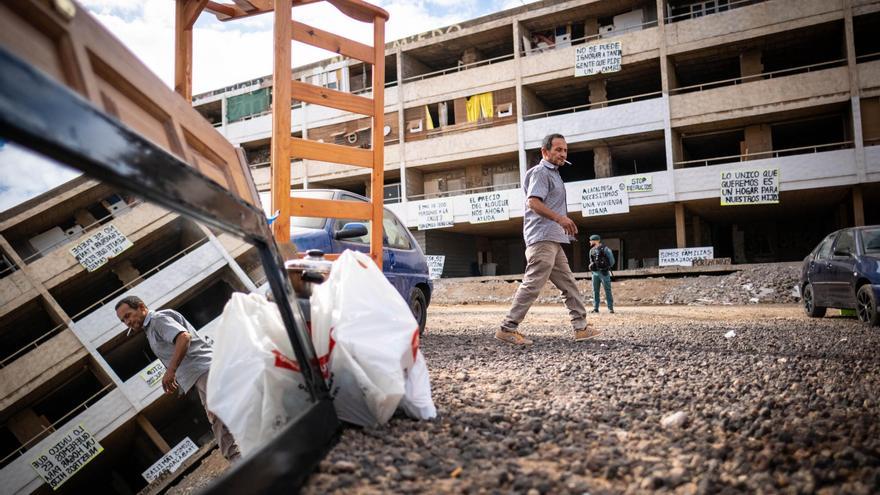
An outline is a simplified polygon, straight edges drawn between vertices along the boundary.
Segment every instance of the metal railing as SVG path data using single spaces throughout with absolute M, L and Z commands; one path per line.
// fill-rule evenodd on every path
M 709 89 L 740 84 L 779 77 L 842 66 L 846 65 L 846 59 L 835 60 L 802 66 L 778 70 L 774 71 L 728 79 L 670 89 L 670 95 L 689 93 L 692 92 L 700 92 Z
M 705 8 L 698 12 L 692 11 L 665 17 L 666 22 L 679 22 L 679 21 L 691 19 L 728 11 L 754 4 L 761 3 L 767 0 L 736 0 L 728 2 L 722 5 L 721 6 L 717 0 L 714 2 L 696 2 L 690 5 L 712 3 L 716 4 L 710 10 Z
M 482 192 L 492 192 L 505 190 L 516 189 L 520 187 L 519 181 L 514 183 L 486 186 L 448 191 L 426 194 L 412 195 L 408 196 L 408 200 L 432 199 L 437 198 L 458 196 Z
M 9 460 L 16 458 L 22 455 L 34 444 L 43 438 L 44 434 L 53 432 L 73 415 L 86 410 L 115 386 L 112 382 L 102 388 L 54 422 L 48 426 L 44 427 L 40 432 L 33 436 L 19 447 L 5 456 L 0 461 L 0 466 L 5 466 Z
M 349 92 L 354 95 L 358 95 L 372 91 L 372 86 L 367 86 L 369 87 L 362 88 L 358 90 L 353 91 Z M 391 81 L 384 84 L 384 88 L 394 87 L 398 85 L 398 81 Z
M 486 65 L 488 65 L 514 59 L 515 55 L 512 53 L 471 63 L 449 68 L 409 77 L 403 79 L 403 83 L 416 81 L 462 71 Z
M 831 143 L 769 151 L 739 155 L 732 155 L 703 159 L 689 160 L 674 162 L 675 165 L 681 165 L 685 167 L 702 166 L 707 166 L 715 164 L 726 163 L 756 159 L 773 158 L 784 156 L 806 154 L 811 152 L 816 153 L 823 151 L 830 151 L 842 149 L 848 149 L 853 147 L 853 141 L 843 141 L 841 142 Z
M 417 133 L 409 133 L 414 136 L 426 139 L 430 139 L 458 133 L 498 126 L 510 124 L 512 121 L 499 121 L 502 119 L 507 119 L 514 116 L 513 114 L 509 117 L 493 118 L 493 120 L 485 120 L 472 123 L 449 125 L 426 131 L 421 131 Z M 418 141 L 418 138 L 413 141 Z
M 856 57 L 856 63 L 862 63 L 876 60 L 880 60 L 880 52 L 873 52 L 871 53 L 863 54 Z
M 198 247 L 206 243 L 209 239 L 206 237 L 196 241 L 139 276 L 91 305 L 71 316 L 71 320 L 76 321 L 94 309 L 105 304 L 109 300 L 115 297 L 121 293 L 133 287 L 169 264 L 181 258 Z M 10 355 L 0 360 L 0 369 L 5 367 L 22 355 L 31 350 L 37 347 L 62 331 L 67 325 L 62 323 L 41 335 L 32 341 L 18 349 Z
M 530 120 L 564 114 L 577 112 L 594 109 L 594 108 L 611 106 L 656 98 L 662 96 L 662 91 L 647 93 L 633 96 L 580 105 L 544 112 L 526 115 L 522 118 L 525 120 Z
M 607 39 L 632 32 L 639 31 L 659 25 L 657 20 L 653 20 L 630 26 L 618 30 L 616 29 L 610 32 L 587 35 L 574 39 L 562 46 L 553 45 L 553 47 L 541 48 L 534 47 L 528 50 L 521 50 L 521 55 L 526 56 L 562 49 L 602 39 Z
M 80 237 L 84 236 L 88 232 L 105 223 L 106 220 L 112 217 L 118 217 L 123 216 L 144 201 L 139 199 L 127 204 L 127 210 L 120 213 L 110 213 L 83 227 Z M 66 237 L 64 239 L 41 250 L 35 252 L 22 259 L 22 262 L 27 265 L 46 254 L 73 240 Z M 0 271 L 0 278 L 4 277 L 9 273 L 16 271 L 18 268 L 12 265 Z

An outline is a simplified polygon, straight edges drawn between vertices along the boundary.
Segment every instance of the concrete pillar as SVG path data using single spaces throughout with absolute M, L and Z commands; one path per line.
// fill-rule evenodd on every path
M 700 217 L 696 215 L 692 215 L 692 245 L 695 247 L 700 247 L 703 245 L 702 236 L 702 221 Z
M 133 282 L 140 277 L 140 273 L 132 264 L 130 260 L 125 260 L 115 265 L 111 271 L 114 273 L 123 285 L 127 285 Z
M 74 218 L 77 224 L 85 228 L 98 222 L 97 220 L 91 213 L 84 209 L 79 209 L 74 214 Z
M 400 159 L 399 166 L 400 171 L 401 193 L 401 202 L 406 205 L 408 198 L 408 173 L 406 163 L 405 137 L 406 135 L 405 112 L 405 90 L 403 80 L 403 73 L 401 61 L 402 55 L 402 48 L 398 46 L 396 52 L 396 75 L 398 83 L 398 108 L 397 113 L 398 119 L 398 151 Z M 421 176 L 418 180 L 421 181 Z
M 853 212 L 854 226 L 865 226 L 865 220 L 863 198 L 862 189 L 861 185 L 857 185 L 852 188 Z
M 667 85 L 669 90 L 677 88 L 680 85 L 677 76 L 673 60 L 671 58 L 667 57 L 663 66 L 663 67 L 660 69 L 665 69 Z M 661 70 L 661 78 L 664 71 Z
M 584 31 L 586 36 L 591 36 L 598 35 L 599 29 L 598 18 L 592 17 L 585 20 L 584 26 Z
M 525 110 L 529 105 L 525 105 L 525 98 L 522 80 L 521 55 L 521 49 L 514 50 L 515 94 L 517 111 L 516 112 L 517 133 L 518 145 L 518 158 L 519 180 L 522 185 L 528 166 L 527 157 L 525 149 L 524 128 L 524 120 Z M 513 23 L 513 39 L 515 47 L 520 47 L 520 40 L 523 33 L 523 25 L 516 19 Z M 458 106 L 456 102 L 456 118 L 460 115 L 466 115 L 466 110 L 459 115 Z
M 475 47 L 468 47 L 463 51 L 461 58 L 461 63 L 464 65 L 471 64 L 479 61 L 483 59 L 482 53 Z
M 676 244 L 679 249 L 687 247 L 686 237 L 685 214 L 683 203 L 675 203 L 675 213 L 676 235 Z
M 141 414 L 137 414 L 136 419 L 137 423 L 143 431 L 160 451 L 164 454 L 170 451 L 171 449 L 169 445 L 161 435 L 155 428 L 150 421 Z
M 309 125 L 308 108 L 309 105 L 304 102 L 303 101 L 302 106 L 303 123 L 302 121 L 302 139 L 308 139 L 308 129 Z M 302 183 L 303 189 L 309 189 L 309 160 L 305 159 L 302 159 L 303 173 L 303 181 Z M 291 169 L 293 166 L 291 163 Z
M 599 80 L 593 80 L 589 82 L 589 103 L 594 104 L 607 101 L 607 92 L 606 88 L 607 82 L 604 78 Z M 606 104 L 600 104 L 592 108 L 601 108 L 607 106 Z
M 757 75 L 763 73 L 764 69 L 762 58 L 762 51 L 759 49 L 750 49 L 740 53 L 740 73 L 742 77 Z M 745 81 L 755 80 L 760 78 L 748 78 L 743 80 Z
M 669 138 L 667 145 L 671 147 L 671 154 L 668 154 L 668 158 L 672 158 L 672 163 L 674 167 L 676 162 L 684 161 L 684 154 L 681 133 L 674 130 L 669 130 Z
M 594 149 L 594 168 L 596 179 L 610 177 L 613 175 L 612 163 L 612 159 L 609 146 L 601 146 Z
M 573 266 L 572 270 L 575 272 L 580 272 L 584 270 L 584 262 L 585 256 L 583 250 L 584 242 L 581 241 L 580 236 L 578 236 L 578 241 L 573 242 L 572 249 L 573 253 L 572 255 L 573 259 L 571 262 Z
M 668 55 L 668 51 L 665 32 L 665 0 L 656 0 L 656 5 L 658 21 L 659 51 L 661 74 L 661 88 L 663 103 L 663 113 L 664 139 L 667 169 L 670 173 L 674 170 L 676 158 L 675 152 L 676 142 L 680 148 L 680 140 L 671 127 L 671 121 L 669 97 L 669 89 L 677 87 L 677 83 L 671 60 Z M 672 202 L 677 199 L 675 180 L 671 180 L 667 199 Z
M 39 439 L 47 435 L 52 432 L 43 430 L 50 425 L 49 421 L 44 417 L 38 416 L 32 409 L 26 408 L 8 419 L 7 427 L 20 443 L 24 443 L 30 441 L 36 437 Z M 36 443 L 37 440 L 30 443 Z
M 745 160 L 765 159 L 771 157 L 767 154 L 762 153 L 773 151 L 772 140 L 772 133 L 769 124 L 760 124 L 746 127 L 744 134 L 745 139 L 743 149 L 740 151 L 746 156 Z
M 852 5 L 852 0 L 844 0 L 844 17 L 846 53 L 850 87 L 850 96 L 853 130 L 852 134 L 854 143 L 857 178 L 859 182 L 867 182 L 867 164 L 863 136 L 860 97 L 861 93 L 859 79 L 859 72 L 856 59 L 855 50 Z
M 466 185 L 467 189 L 481 187 L 488 184 L 483 183 L 484 176 L 483 175 L 483 170 L 481 165 L 470 165 L 466 167 Z

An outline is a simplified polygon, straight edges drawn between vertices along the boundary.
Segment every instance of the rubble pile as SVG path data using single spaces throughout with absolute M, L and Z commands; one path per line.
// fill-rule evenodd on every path
M 753 266 L 737 272 L 722 276 L 701 276 L 692 278 L 668 291 L 662 298 L 661 304 L 686 304 L 709 305 L 714 304 L 735 305 L 765 303 L 797 303 L 795 288 L 800 277 L 800 264 L 765 264 Z

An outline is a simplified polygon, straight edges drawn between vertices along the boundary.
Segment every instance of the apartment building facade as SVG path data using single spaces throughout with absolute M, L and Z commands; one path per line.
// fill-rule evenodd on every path
M 444 276 L 477 275 L 490 262 L 500 273 L 521 273 L 525 256 L 520 231 L 523 201 L 519 186 L 526 170 L 538 162 L 541 137 L 553 131 L 566 135 L 572 164 L 561 170 L 568 192 L 569 212 L 582 231 L 569 253 L 576 271 L 585 268 L 583 245 L 588 234 L 600 233 L 619 254 L 620 269 L 656 265 L 659 249 L 712 246 L 716 257 L 730 257 L 736 262 L 800 260 L 826 233 L 840 227 L 880 222 L 880 42 L 875 34 L 880 26 L 880 2 L 873 0 L 582 0 L 564 2 L 544 1 L 387 43 L 386 55 L 385 201 L 416 234 L 427 254 L 447 255 Z M 267 77 L 196 96 L 193 105 L 233 143 L 246 149 L 256 183 L 268 203 L 271 78 Z M 370 121 L 348 113 L 293 101 L 291 110 L 295 136 L 353 146 L 370 146 Z M 295 78 L 345 92 L 370 93 L 371 73 L 362 63 L 337 58 L 294 69 Z M 364 194 L 368 191 L 366 172 L 328 162 L 293 160 L 292 188 L 341 188 Z M 584 204 L 596 191 L 627 184 L 624 212 L 610 215 Z M 760 198 L 762 184 L 748 178 L 766 177 L 769 196 Z
M 198 397 L 191 394 L 184 400 L 163 393 L 160 378 L 163 371 L 142 332 L 130 335 L 116 317 L 114 304 L 125 295 L 138 295 L 153 309 L 172 308 L 182 312 L 208 340 L 226 301 L 233 291 L 252 291 L 259 283 L 259 263 L 249 245 L 82 176 L 0 215 L 0 384 L 0 493 L 75 493 L 94 492 L 136 493 L 147 485 L 150 468 L 176 446 L 190 446 L 186 453 L 209 450 L 214 439 Z M 91 450 L 71 449 L 66 472 L 48 473 L 37 465 L 43 455 L 82 440 L 85 435 L 98 442 Z M 110 238 L 124 248 L 106 260 L 74 255 Z M 54 476 L 57 490 L 50 487 L 48 476 Z

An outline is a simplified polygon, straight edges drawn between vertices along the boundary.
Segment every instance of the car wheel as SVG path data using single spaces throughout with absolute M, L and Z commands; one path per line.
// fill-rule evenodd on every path
M 806 314 L 810 317 L 822 317 L 826 314 L 827 307 L 816 306 L 812 286 L 813 285 L 808 283 L 805 287 L 803 293 L 803 307 Z
M 410 307 L 414 317 L 418 323 L 420 336 L 424 334 L 427 314 L 427 303 L 426 298 L 422 290 L 418 288 L 413 288 L 410 297 Z
M 878 313 L 877 301 L 872 288 L 870 284 L 866 284 L 861 287 L 857 293 L 857 316 L 860 321 L 869 325 L 876 326 L 880 326 L 880 313 Z

